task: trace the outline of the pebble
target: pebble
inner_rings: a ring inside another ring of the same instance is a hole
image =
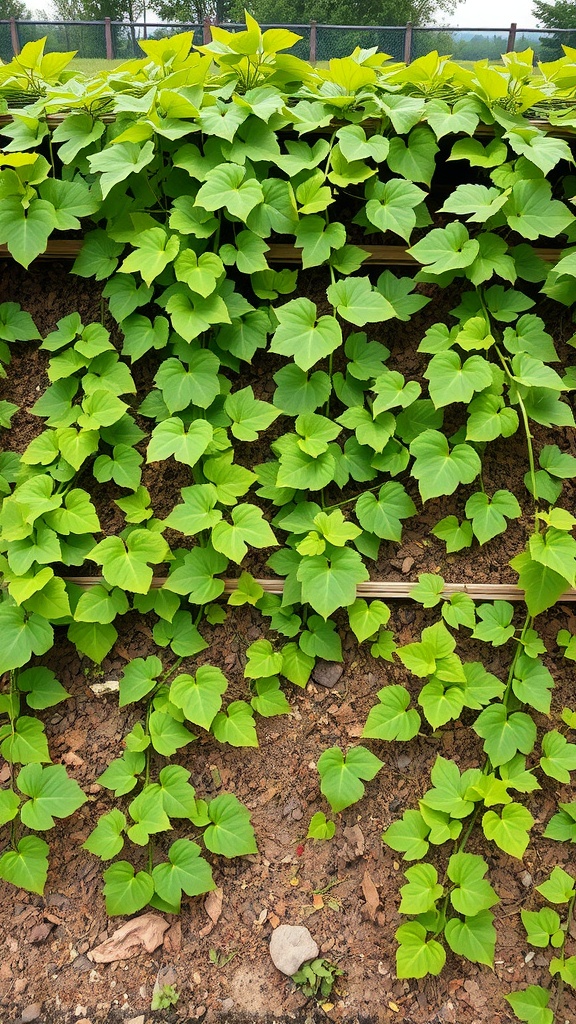
[[[318,957],[319,949],[308,928],[301,926],[281,925],[273,932],[270,942],[270,954],[275,967],[287,976],[292,976],[302,965],[306,961]]]
[[[33,1003],[24,1008],[21,1015],[21,1021],[25,1024],[27,1022],[31,1022],[39,1018],[42,1010],[42,1003]]]
[[[315,683],[326,688],[332,688],[338,682],[342,675],[344,670],[343,666],[337,663],[323,661],[319,659],[312,673],[312,678]]]

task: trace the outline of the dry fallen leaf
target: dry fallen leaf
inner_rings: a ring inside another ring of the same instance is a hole
[[[182,930],[180,921],[175,921],[168,929],[164,936],[163,942],[165,950],[170,953],[176,953],[181,950],[182,942]]]
[[[99,697],[120,692],[119,691],[119,680],[110,679],[102,682],[98,682],[90,685],[90,688],[95,695]]]
[[[89,959],[97,963],[106,963],[131,958],[144,950],[150,953],[162,944],[165,931],[169,928],[169,923],[159,916],[154,914],[145,914],[129,921],[114,932],[112,936],[87,954]]]
[[[364,854],[365,846],[365,839],[359,824],[354,824],[356,825],[344,829],[344,834],[348,842],[352,848],[356,857],[362,856]]]
[[[222,911],[223,897],[223,892],[222,888],[217,888],[209,892],[204,902],[204,908],[214,925],[218,922]]]
[[[81,767],[84,763],[84,759],[72,751],[70,751],[64,754],[63,754],[61,759],[64,763],[70,767]]]
[[[362,890],[366,901],[365,906],[365,912],[371,920],[375,920],[376,912],[380,903],[378,892],[374,883],[367,869],[364,873],[362,883]]]
[[[209,892],[204,902],[204,908],[207,914],[210,919],[210,923],[205,926],[200,930],[199,935],[202,937],[209,935],[218,921],[222,912],[223,892],[222,888],[217,888]]]

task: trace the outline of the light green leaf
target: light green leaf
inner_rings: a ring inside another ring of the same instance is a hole
[[[428,232],[424,238],[408,250],[411,256],[426,267],[426,274],[440,275],[447,272],[462,269],[471,265],[479,253],[479,242],[475,239],[470,239],[468,232],[463,224],[456,222],[449,225],[445,228],[435,228]]]
[[[170,556],[170,549],[160,534],[137,528],[132,531],[124,541],[118,536],[105,538],[90,551],[88,557],[102,566],[103,576],[109,584],[138,593],[147,593],[150,587],[153,573],[148,563],[158,564]]]
[[[30,708],[41,710],[54,706],[64,700],[69,699],[70,695],[56,678],[53,671],[42,666],[36,666],[19,673],[17,677],[18,689],[26,694],[26,702]]]
[[[509,1003],[518,1019],[529,1024],[553,1024],[554,1016],[553,1010],[548,1008],[551,991],[540,986],[530,985],[526,989],[503,996]]]
[[[255,398],[252,387],[248,386],[228,396],[224,403],[225,411],[232,421],[231,431],[234,436],[243,441],[252,441],[257,440],[259,432],[266,430],[275,420],[279,414],[279,410],[268,403]]]
[[[342,344],[341,328],[333,316],[322,316],[316,321],[316,305],[306,298],[300,298],[290,301],[274,310],[280,323],[271,341],[270,351],[292,358],[301,370],[307,371],[321,359],[326,357]]]
[[[401,979],[406,978],[422,978],[429,974],[437,975],[441,972],[446,960],[446,954],[444,948],[434,939],[426,940],[426,930],[420,923],[413,921],[400,926],[395,933],[395,937],[400,944],[396,954],[397,977]]]
[[[24,825],[35,830],[46,830],[54,827],[54,817],[62,818],[67,817],[85,803],[87,799],[76,780],[69,778],[64,765],[51,765],[44,767],[37,763],[25,765],[20,771],[17,780],[17,785],[21,792],[30,797],[21,807],[20,816]]]
[[[136,658],[127,665],[119,681],[119,706],[123,707],[130,703],[136,702],[153,690],[163,669],[160,659],[154,656],[144,658]]]
[[[412,500],[407,493],[403,485],[389,480],[381,488],[377,496],[371,493],[365,493],[358,498],[355,509],[357,517],[363,529],[383,539],[400,542],[402,534],[402,525],[401,520],[408,518],[416,514],[416,508]]]
[[[327,290],[328,301],[337,309],[339,315],[347,321],[361,327],[369,323],[381,322],[393,318],[396,314],[393,306],[381,293],[373,288],[368,277],[348,277],[336,282],[330,285]]]
[[[311,818],[308,832],[306,838],[311,838],[319,841],[332,839],[335,833],[336,827],[335,823],[326,817],[323,812],[316,812]]]
[[[412,809],[407,809],[401,819],[392,823],[384,832],[382,837],[385,844],[396,851],[404,853],[404,860],[418,860],[426,854],[430,844],[425,840],[431,829],[426,823],[421,813]]]
[[[125,180],[132,175],[138,175],[154,158],[154,144],[148,140],[142,147],[133,142],[118,143],[105,149],[101,152],[88,157],[91,172],[102,172],[99,181],[104,200],[113,186]]]
[[[444,887],[438,883],[438,874],[436,868],[430,864],[419,864],[405,870],[405,876],[408,880],[408,884],[403,885],[400,890],[401,898],[399,909],[399,914],[417,915],[434,909],[436,902],[444,894]]]
[[[345,548],[332,548],[327,554],[303,558],[297,570],[297,577],[302,586],[302,598],[326,619],[339,607],[344,607],[353,603],[356,597],[356,585],[367,580],[369,575],[358,552]]]
[[[122,849],[124,844],[122,833],[126,827],[126,817],[119,809],[114,808],[108,813],[101,815],[96,826],[81,847],[85,849],[104,860],[109,860],[116,856]]]
[[[228,164],[224,163],[207,172],[205,183],[201,187],[196,197],[195,204],[209,211],[214,211],[224,208],[235,217],[244,222],[250,213],[264,199],[261,184],[254,178],[247,177],[247,173],[245,168],[236,164]]]
[[[382,232],[390,231],[398,235],[408,243],[416,222],[416,214],[414,209],[426,198],[426,193],[412,182],[399,178],[393,178],[386,182],[374,180],[367,186],[366,193],[368,200],[366,207],[366,215],[369,221]]]
[[[209,864],[200,854],[200,846],[188,839],[183,838],[175,841],[168,850],[168,862],[163,862],[155,866],[152,872],[155,890],[159,897],[172,906],[179,908],[182,892],[189,896],[196,896],[211,891],[216,887]]]
[[[535,888],[546,899],[550,902],[556,904],[564,904],[569,902],[574,895],[575,889],[575,878],[559,866],[553,868],[548,879]]]
[[[445,937],[452,951],[464,957],[474,963],[480,963],[489,966],[493,966],[496,938],[496,930],[493,925],[493,916],[489,910],[484,910],[473,916],[465,917],[464,921],[454,918],[448,921],[445,928]]]
[[[404,687],[396,684],[383,687],[377,694],[380,703],[371,708],[365,725],[361,735],[365,738],[376,738],[388,741],[407,741],[414,738],[418,733],[421,721],[420,716],[415,709],[407,710],[410,702],[410,695]]]
[[[474,393],[489,387],[492,383],[492,372],[490,364],[480,355],[471,356],[462,364],[457,352],[451,351],[441,352],[433,356],[424,375],[429,381],[429,392],[436,408],[440,408],[458,402],[469,404]]]
[[[542,748],[544,755],[540,760],[540,765],[546,775],[562,783],[570,784],[570,772],[576,770],[576,744],[569,743],[563,735],[555,729],[543,735]]]
[[[232,793],[222,793],[208,804],[208,815],[211,822],[204,834],[204,842],[208,850],[214,853],[222,855],[228,858],[258,853],[253,829],[250,822],[250,814],[246,807]]]
[[[236,700],[229,705],[225,713],[221,712],[217,713],[210,727],[212,732],[218,741],[236,747],[258,747],[258,742],[254,719],[254,712],[250,705],[242,700]]]
[[[445,494],[452,494],[460,483],[464,484],[471,483],[481,470],[480,460],[475,450],[467,444],[456,444],[451,451],[445,436],[438,431],[427,429],[420,434],[411,442],[410,451],[416,457],[412,473],[419,483],[419,488],[423,501]]]
[[[220,669],[209,665],[198,666],[195,677],[188,674],[178,675],[172,682],[170,688],[170,699],[175,705],[183,710],[188,721],[203,728],[208,730],[222,705],[222,697],[228,686],[228,682]]]
[[[473,854],[460,852],[451,856],[448,865],[447,874],[456,887],[450,891],[450,900],[455,910],[460,914],[471,917],[490,908],[498,902],[499,898],[490,884],[484,877],[488,869],[488,865],[482,857]]]
[[[373,779],[383,765],[382,761],[364,747],[360,746],[351,749],[345,757],[339,747],[333,747],[323,752],[317,765],[321,780],[321,791],[328,801],[335,814],[356,802],[364,795],[365,788],[361,780],[369,781]]]
[[[96,781],[101,785],[114,791],[116,797],[124,795],[134,789],[137,783],[139,775],[143,772],[145,765],[145,757],[143,752],[126,750],[121,758],[114,759]],[[144,747],[148,746],[149,740],[147,736]]]
[[[257,680],[255,684],[255,695],[251,700],[251,706],[256,712],[264,717],[271,717],[282,714],[288,714],[292,711],[290,705],[280,687],[279,677],[275,676],[270,678]]]
[[[358,597],[348,609],[348,613],[350,626],[360,644],[377,633],[381,625],[386,625],[390,617],[390,608],[380,600],[374,600],[369,603]]]
[[[159,754],[169,757],[173,756],[177,750],[185,746],[196,738],[184,725],[174,719],[170,714],[155,710],[150,716],[149,723],[150,735],[153,747]]]
[[[530,812],[519,803],[511,803],[503,806],[500,817],[496,812],[489,810],[483,815],[482,822],[483,829],[487,839],[493,840],[500,849],[514,857],[522,859],[529,842],[529,832],[534,823],[534,819]]]
[[[15,849],[7,849],[0,857],[0,879],[10,882],[13,886],[43,895],[48,869],[48,859],[49,847],[45,841],[36,836],[26,836],[19,840]]]
[[[13,727],[3,726],[0,730],[2,741],[0,745],[0,753],[5,760],[11,763],[19,763],[24,765],[45,763],[51,761],[43,724],[39,719],[21,715],[16,720]]]
[[[216,550],[221,552],[239,565],[247,552],[248,545],[259,549],[278,545],[275,536],[267,521],[263,517],[262,511],[254,505],[248,504],[241,504],[232,509],[231,515],[232,523],[222,520],[212,528],[212,544]]]
[[[144,871],[135,874],[133,866],[125,861],[118,861],[110,866],[104,873],[103,877],[105,883],[103,891],[106,899],[106,911],[108,915],[132,915],[148,904],[154,892],[154,883],[151,875]]]
[[[506,518],[520,518],[522,511],[515,496],[509,490],[497,490],[491,499],[485,492],[478,492],[474,494],[467,500],[465,508],[466,516],[472,520],[472,529],[480,544],[484,544],[507,529]]]

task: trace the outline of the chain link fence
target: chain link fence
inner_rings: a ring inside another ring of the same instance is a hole
[[[347,56],[358,46],[363,49],[377,47],[379,51],[388,54],[396,60],[403,61],[406,32],[406,26],[391,27],[373,26],[358,27],[334,26],[318,24],[316,28],[316,61],[328,61],[333,58],[339,58]]]
[[[194,45],[200,45],[203,41],[203,30],[200,24],[133,23],[127,22],[110,22],[113,58],[125,60],[143,57],[143,52],[139,45],[140,40],[168,38],[173,35],[183,32],[192,32]]]
[[[266,24],[261,28],[287,28],[302,37],[292,50],[297,57],[314,62],[324,62],[350,54],[357,46],[366,49],[374,47],[396,60],[410,61],[436,50],[459,61],[472,61],[483,59],[500,60],[501,54],[514,49],[518,51],[531,47],[539,60],[554,60],[563,55],[562,44],[576,47],[576,29],[541,30],[533,28],[523,29],[513,24],[507,28],[469,28],[393,26],[349,26],[311,23],[294,25]],[[210,39],[210,24],[174,24],[112,21],[80,22],[23,21],[13,19],[0,21],[0,59],[5,62],[10,61],[26,43],[46,37],[46,52],[76,50],[79,58],[105,60],[114,58],[123,60],[142,56],[139,40],[164,38],[183,31],[193,31],[196,46]],[[245,24],[234,23],[221,26],[232,32],[245,30]]]

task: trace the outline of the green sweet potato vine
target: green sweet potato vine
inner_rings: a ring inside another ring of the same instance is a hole
[[[10,784],[0,791],[0,822],[11,832],[0,859],[0,878],[42,893],[48,868],[48,847],[41,834],[86,799],[62,765],[53,765],[39,712],[67,697],[54,675],[38,662],[63,630],[79,653],[100,664],[117,641],[116,620],[130,611],[153,615],[153,641],[167,655],[133,659],[119,681],[119,705],[134,709],[124,748],[97,780],[121,803],[102,814],[84,847],[107,863],[104,892],[109,914],[130,914],[148,905],[170,912],[214,886],[210,857],[256,853],[249,813],[231,792],[206,802],[188,781],[196,729],[234,747],[258,746],[258,718],[290,713],[284,683],[305,687],[317,659],[344,660],[336,616],[375,657],[402,667],[409,685],[384,684],[364,724],[363,739],[377,743],[406,742],[463,717],[484,754],[480,765],[464,770],[440,755],[431,771],[431,789],[384,833],[384,842],[411,862],[401,894],[397,968],[402,979],[440,973],[448,949],[476,963],[492,965],[496,938],[492,909],[498,902],[485,859],[464,849],[476,826],[505,855],[523,857],[535,820],[523,800],[547,777],[566,785],[576,765],[572,710],[542,731],[540,716],[550,716],[553,681],[535,619],[576,583],[576,545],[565,485],[576,473],[562,428],[573,428],[574,366],[564,366],[539,302],[570,306],[574,297],[576,218],[573,207],[574,51],[532,75],[532,52],[505,55],[503,66],[464,68],[433,53],[405,67],[371,50],[314,69],[288,52],[298,37],[285,30],[262,31],[247,14],[245,32],[214,29],[212,44],[193,48],[191,33],[142,43],[145,56],[90,80],[66,70],[73,54],[45,55],[42,40],[0,69],[0,94],[25,91],[31,101],[2,125],[0,241],[26,269],[57,232],[82,231],[83,244],[72,273],[103,283],[101,322],[84,324],[78,313],[67,314],[43,340],[28,313],[11,301],[0,306],[0,371],[10,375],[10,347],[39,344],[49,383],[32,408],[39,429],[24,451],[0,454],[1,670],[8,682],[0,697],[0,752],[10,766]],[[421,575],[412,597],[441,614],[414,642],[397,647],[385,603],[356,595],[421,505],[451,496],[462,500],[431,529],[448,554],[492,543],[519,519],[527,541],[510,562],[526,595],[527,617],[520,626],[508,601],[476,605],[465,593],[446,598],[441,576]],[[192,660],[207,648],[201,623],[221,623],[225,573],[239,581],[228,605],[252,604],[269,620],[272,639],[258,638],[246,651],[244,698],[228,699],[228,680],[217,666]],[[320,788],[335,815],[359,800],[382,768],[383,759],[362,743],[346,751],[334,746],[318,756]],[[529,941],[558,950],[550,974],[574,986],[574,967],[567,946],[574,903],[572,879],[561,890],[557,868],[538,892],[568,907],[565,919],[545,908],[524,912]],[[486,453],[517,435],[525,464],[523,493],[485,487]],[[159,520],[143,472],[171,460],[179,464],[187,482],[171,512]],[[429,323],[417,347],[425,366],[412,380],[397,370],[391,353],[405,323],[425,309]],[[379,238],[406,245],[415,271],[373,273],[365,245]],[[552,1022],[548,990],[534,986],[506,997],[520,1020]],[[315,269],[326,292],[320,302],[298,293],[304,277],[273,259],[276,244],[295,246],[304,272]],[[508,651],[506,679],[456,649],[466,637]],[[92,483],[108,485],[125,523],[120,531],[103,536]],[[544,834],[553,840],[575,841],[574,804],[561,801]],[[429,296],[448,286],[459,297],[448,322],[436,322]],[[252,573],[265,563],[284,581],[282,597],[266,593]],[[273,361],[273,386],[262,396],[245,372]],[[337,826],[319,810],[310,824],[310,838],[329,840]],[[69,578],[82,567],[101,576],[86,590]],[[574,659],[573,638],[564,630],[557,640],[568,662]],[[532,243],[558,247],[556,262],[544,262]],[[0,425],[8,429],[18,406],[0,403]],[[422,858],[448,842],[451,852],[433,865]],[[161,836],[179,829],[163,860]],[[447,167],[454,170],[448,195],[441,182]]]

